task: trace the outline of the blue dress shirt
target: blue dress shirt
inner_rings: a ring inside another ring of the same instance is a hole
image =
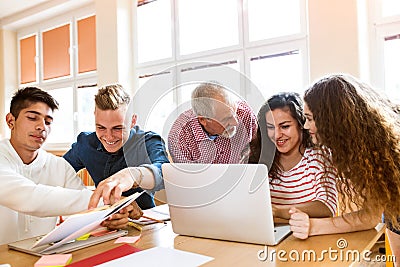
[[[129,138],[122,148],[118,151],[114,153],[110,153],[106,151],[94,132],[83,132],[78,135],[77,142],[73,144],[70,150],[63,156],[72,166],[77,171],[86,167],[96,186],[103,180],[117,172],[127,167],[135,167],[140,166],[148,168],[153,172],[155,179],[155,187],[147,194],[143,194],[136,200],[139,206],[143,209],[147,209],[155,206],[154,201],[154,192],[164,188],[161,169],[161,164],[169,162],[167,156],[164,142],[160,135],[153,132],[145,132],[138,127],[140,126],[136,126],[131,129]],[[134,188],[124,193],[125,197],[134,193],[144,191],[140,188]]]

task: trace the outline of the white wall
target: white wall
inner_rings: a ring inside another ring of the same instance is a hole
[[[95,0],[96,12],[96,27],[97,63],[98,85],[101,86],[106,84],[118,82],[128,89],[133,92],[134,79],[133,46],[132,15],[135,1],[129,0],[117,0],[113,1],[105,0]]]
[[[16,32],[7,30],[0,29],[0,100],[0,138],[7,136],[9,136],[9,132],[6,126],[5,121],[5,115],[8,114],[10,101],[13,93],[17,88],[18,84],[17,45]]]
[[[310,81],[313,81],[326,74],[340,72],[344,72],[359,77],[360,75],[359,55],[358,26],[357,0],[308,0],[309,24],[309,45],[310,67]]]

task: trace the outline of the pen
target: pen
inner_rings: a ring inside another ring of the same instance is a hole
[[[128,226],[131,226],[140,231],[142,231],[142,227],[139,225],[133,222],[129,221],[128,224]]]
[[[168,224],[164,221],[160,220],[150,217],[143,215],[142,216],[142,217],[159,223]]]

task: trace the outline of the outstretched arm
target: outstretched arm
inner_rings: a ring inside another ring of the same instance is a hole
[[[374,228],[380,221],[380,214],[377,214],[369,216],[362,210],[344,214],[344,215],[331,218],[312,218],[310,219],[308,215],[300,210],[292,207],[289,211],[290,215],[289,223],[294,236],[301,239],[305,239],[311,236],[327,234],[332,234],[350,232],[366,230]]]
[[[95,208],[102,197],[105,204],[110,204],[112,198],[117,202],[121,197],[122,193],[134,187],[140,187],[144,189],[153,189],[155,182],[155,178],[153,173],[150,169],[143,167],[128,167],[118,172],[106,179],[99,183],[92,196],[90,200],[88,208]]]
[[[308,214],[309,217],[314,218],[318,218],[331,217],[333,216],[332,212],[323,202],[316,200],[317,201],[313,201],[299,204],[284,206],[280,206],[274,205],[274,217],[277,217],[283,219],[290,219],[291,215],[288,211],[292,208],[296,208],[307,214]]]

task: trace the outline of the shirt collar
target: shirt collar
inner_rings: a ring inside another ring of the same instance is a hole
[[[213,140],[213,141],[220,135],[208,135],[209,139]]]

